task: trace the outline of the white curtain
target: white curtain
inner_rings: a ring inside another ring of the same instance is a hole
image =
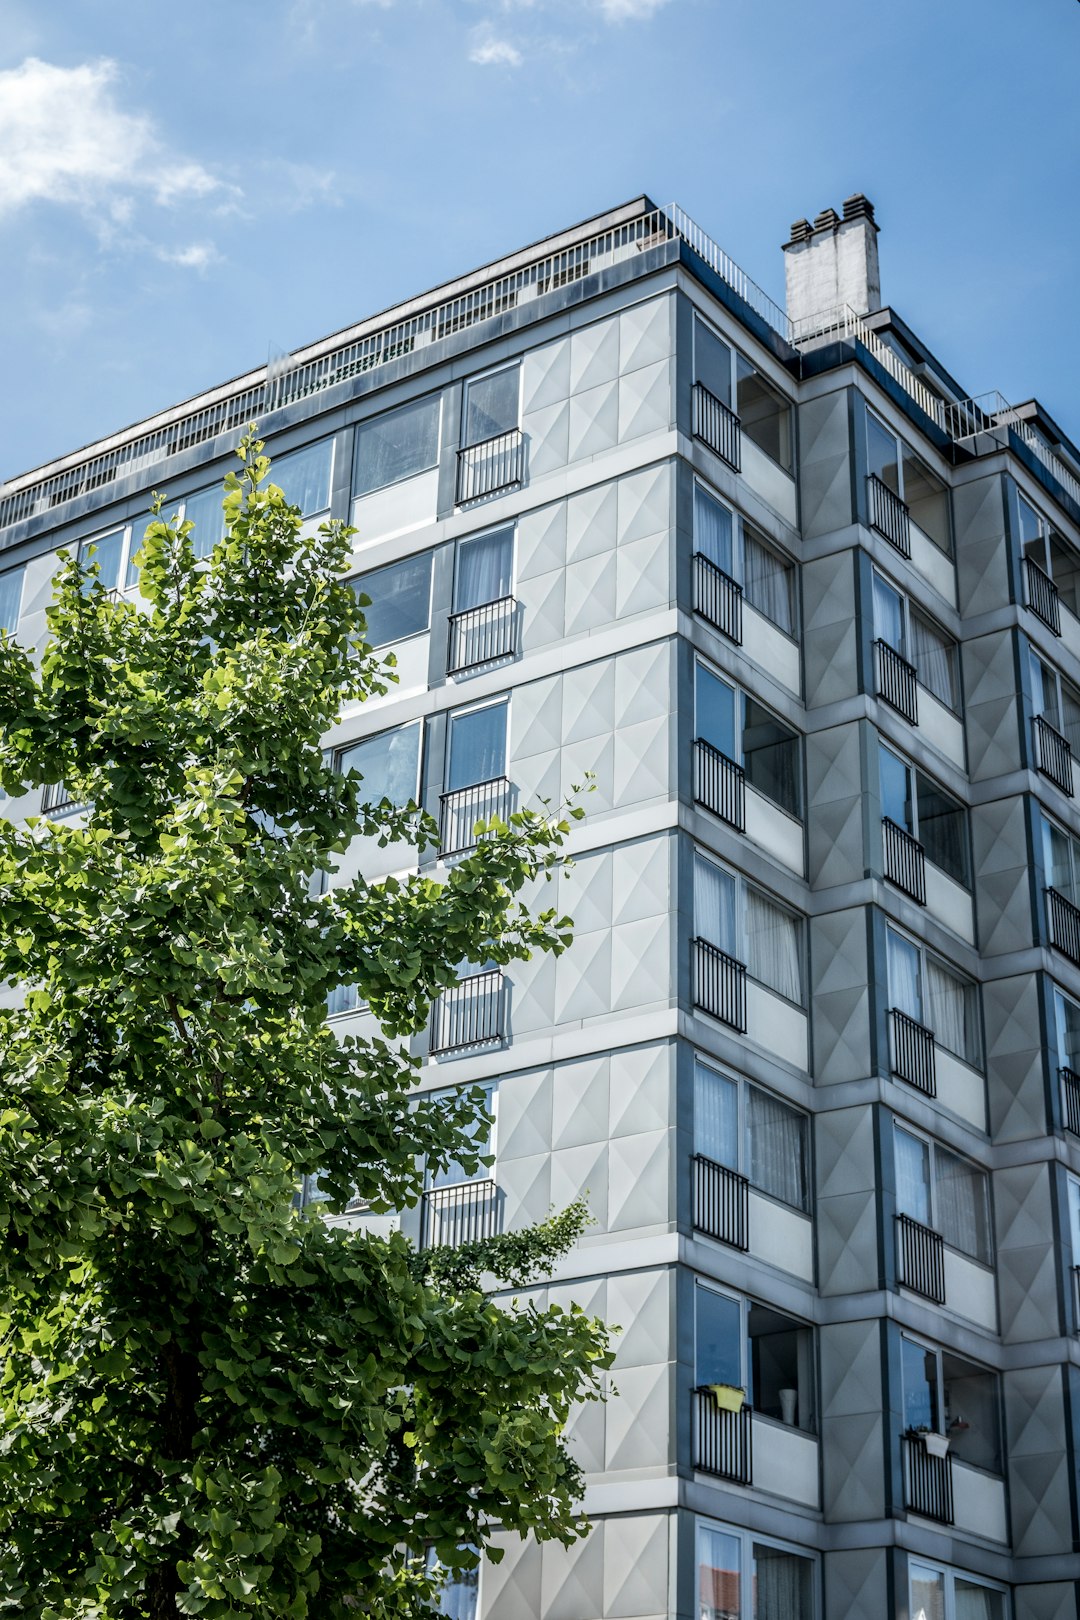
[[[776,1198],[801,1210],[806,1210],[808,1202],[806,1135],[807,1122],[804,1116],[768,1094],[750,1086],[747,1091],[750,1156],[749,1177],[754,1186]]]
[[[754,1620],[811,1620],[813,1609],[811,1597],[811,1564],[808,1559],[777,1549],[754,1544],[755,1594]]]
[[[744,584],[747,601],[788,635],[794,635],[793,569],[743,525]]]
[[[959,695],[956,688],[955,669],[956,645],[943,633],[912,612],[911,619],[912,659],[915,665],[920,683],[947,707],[954,711],[959,709]]]
[[[461,612],[503,599],[510,594],[513,550],[513,529],[505,529],[461,543],[458,552],[455,591],[455,611]]]
[[[694,1089],[695,1102],[694,1131],[696,1152],[729,1169],[738,1169],[738,1097],[736,1084],[705,1064],[697,1062],[695,1066]]]
[[[896,1180],[897,1210],[928,1226],[931,1218],[929,1149],[926,1143],[897,1127],[894,1131],[894,1157]]]
[[[875,573],[873,584],[874,619],[876,635],[903,656],[906,651],[904,629],[904,613],[902,598]]]
[[[927,1012],[927,1021],[935,1036],[935,1041],[947,1050],[962,1058],[970,1059],[975,1056],[969,1036],[967,1011],[968,987],[928,955],[925,960]]]
[[[1001,1620],[1003,1612],[1002,1594],[957,1578],[955,1585],[955,1620]]]
[[[746,893],[747,968],[750,976],[794,1002],[802,1003],[802,981],[798,924],[795,918],[775,905],[759,892],[748,887]]]
[[[944,1578],[940,1573],[927,1570],[920,1570],[911,1574],[911,1595],[910,1610],[911,1620],[944,1620],[945,1615],[944,1592]],[[977,1620],[974,1614],[969,1620]]]
[[[921,1024],[923,1018],[921,995],[919,953],[915,946],[889,929],[888,934],[888,972],[890,1005]]]
[[[733,572],[733,517],[731,511],[714,499],[700,485],[695,487],[694,522],[694,549],[701,553],[711,562],[730,576]]]
[[[735,881],[730,875],[702,857],[696,857],[694,868],[694,923],[696,935],[730,955],[735,955]]]
[[[946,1242],[963,1252],[984,1262],[990,1261],[986,1185],[985,1175],[977,1167],[939,1146],[935,1150],[935,1191],[937,1207],[937,1225]]]

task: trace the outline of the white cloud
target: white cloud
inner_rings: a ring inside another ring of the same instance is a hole
[[[469,61],[479,65],[507,65],[513,67],[519,67],[523,60],[521,52],[508,41],[494,38],[488,38],[474,43],[469,53]]]
[[[114,91],[119,75],[118,64],[107,58],[66,69],[31,56],[15,69],[0,72],[0,218],[35,202],[46,201],[75,207],[96,216],[104,209],[113,224],[125,223],[131,216],[134,198],[142,195],[165,207],[227,189],[200,163],[168,153],[148,115],[123,109]]]
[[[648,19],[668,0],[599,0],[601,13],[606,21],[611,22]]]
[[[190,244],[181,248],[170,250],[160,248],[156,249],[156,256],[164,262],[183,268],[193,269],[201,273],[221,258],[213,243],[203,242]]]

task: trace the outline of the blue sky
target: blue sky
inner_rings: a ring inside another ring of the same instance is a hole
[[[1070,0],[661,0],[97,0],[90,4],[5,0],[0,62],[0,340],[7,383],[0,408],[0,480],[48,460],[295,347],[639,192],[681,204],[766,290],[783,297],[782,243],[791,222],[864,190],[878,210],[884,296],[934,348],[971,394],[995,388],[1014,401],[1036,394],[1072,437],[1080,438],[1077,374],[1080,3]]]

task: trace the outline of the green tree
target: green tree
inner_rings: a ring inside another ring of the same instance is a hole
[[[575,1239],[585,1216],[577,1206],[536,1228],[459,1250],[416,1251],[402,1236],[336,1230],[292,1202],[299,1176],[318,1174],[329,1212],[358,1195],[379,1212],[417,1203],[425,1164],[478,1166],[479,1091],[444,1104],[416,1093],[416,1065],[401,1048],[463,960],[508,962],[567,948],[569,921],[524,904],[525,887],[559,863],[568,820],[525,810],[498,824],[439,881],[423,876],[320,890],[319,878],[356,834],[429,839],[434,829],[418,810],[364,805],[362,782],[326,766],[319,740],[344,703],[385,691],[390,674],[364,641],[363,602],[343,580],[351,531],[333,522],[308,539],[252,433],[225,484],[226,533],[206,564],[194,560],[191,524],[166,521],[159,498],[140,552],[142,607],[110,598],[89,568],[66,558],[58,574],[41,661],[0,637],[0,782],[9,794],[60,781],[87,811],[81,820],[0,822],[0,979],[23,986],[21,1005],[0,1012],[0,1402],[0,1611],[27,1620],[370,1616],[377,1620],[427,1614],[434,1590],[421,1556],[432,1545],[446,1569],[468,1568],[496,1526],[569,1542],[587,1530],[576,1508],[582,1480],[561,1436],[572,1403],[597,1398],[609,1355],[604,1328],[575,1310],[497,1304],[491,1294],[543,1275]],[[328,993],[354,983],[375,1012],[386,1039],[338,1039],[324,1021]]]

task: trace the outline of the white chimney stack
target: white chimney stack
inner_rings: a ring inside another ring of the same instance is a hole
[[[793,223],[790,240],[784,246],[785,257],[787,314],[796,327],[839,306],[848,306],[859,316],[881,308],[877,234],[873,206],[863,194],[855,194],[844,201],[842,220],[831,207],[820,213],[812,225],[806,218]]]

